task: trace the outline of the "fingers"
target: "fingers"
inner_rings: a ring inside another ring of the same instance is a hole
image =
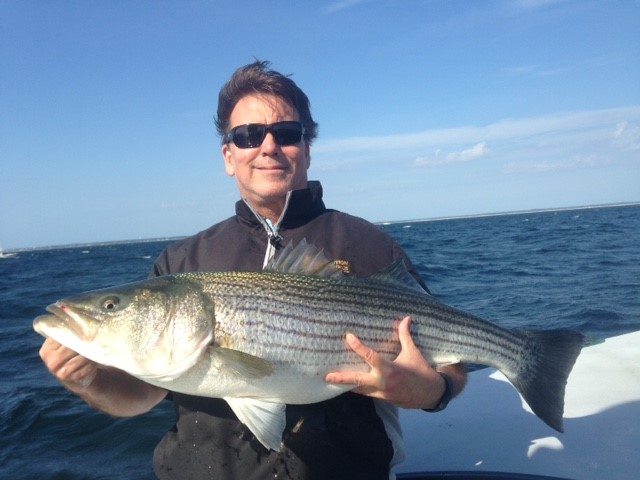
[[[64,364],[77,355],[78,354],[57,342],[49,338],[46,338],[39,352],[40,357],[52,373],[60,369]]]
[[[387,370],[386,361],[374,350],[370,348],[360,341],[359,338],[348,332],[345,338],[347,344],[370,368],[369,372],[354,371],[346,372],[331,372],[325,376],[325,381],[330,383],[355,385],[354,392],[372,396],[378,396],[377,392],[383,391],[385,386],[383,372]]]
[[[382,393],[385,390],[381,384],[383,381],[382,377],[374,373],[366,372],[331,372],[325,376],[325,382],[340,385],[354,385],[353,392],[378,398],[383,398]]]
[[[400,345],[400,351],[397,357],[392,361],[385,358],[364,344],[354,334],[347,334],[346,339],[347,344],[371,369],[367,372],[332,372],[326,375],[325,380],[330,383],[355,385],[354,392],[385,400],[397,406],[407,408],[424,408],[433,404],[441,394],[441,385],[442,379],[431,366],[414,343],[410,330],[412,317],[408,316],[397,322],[397,333]]]
[[[398,327],[398,335],[402,351],[416,349],[416,347],[410,332],[410,328],[412,320],[411,316],[406,316],[399,322]]]
[[[44,342],[39,352],[40,356],[48,370],[54,377],[67,386],[73,386],[81,388],[87,388],[95,378],[97,374],[97,364],[55,341],[51,339],[47,338]]]
[[[363,343],[355,335],[351,333],[347,333],[346,338],[345,338],[348,345],[354,352],[372,368],[379,368],[381,361],[380,355],[374,350],[368,347]]]

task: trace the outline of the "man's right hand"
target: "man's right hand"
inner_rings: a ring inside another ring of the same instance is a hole
[[[94,408],[114,416],[123,417],[135,416],[147,412],[163,400],[167,394],[167,390],[146,383],[118,369],[97,364],[87,358],[51,339],[47,338],[44,342],[39,352],[40,356],[50,373],[68,389],[77,395]]]
[[[85,390],[89,387],[97,375],[98,371],[98,364],[82,356],[52,339],[47,338],[44,342],[39,352],[41,358],[52,375],[70,390],[74,392]]]

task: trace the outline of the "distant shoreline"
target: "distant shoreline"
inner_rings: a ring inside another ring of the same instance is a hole
[[[640,202],[620,202],[622,203],[601,204],[585,206],[563,207],[559,207],[543,209],[538,209],[522,210],[475,214],[469,215],[446,216],[438,217],[433,217],[421,219],[411,219],[373,222],[377,225],[389,225],[405,223],[416,223],[440,221],[479,218],[506,216],[555,212],[609,208],[635,206],[639,206]]]
[[[603,204],[583,206],[565,207],[497,212],[466,215],[434,217],[429,218],[381,221],[371,222],[379,226],[409,223],[416,223],[479,218],[543,213],[604,208],[626,207],[631,206],[639,206],[640,202],[621,202],[619,203]],[[187,235],[182,236],[178,236],[138,239],[119,240],[99,242],[93,242],[44,246],[39,247],[19,248],[2,250],[5,254],[46,250],[118,245],[134,243],[148,243],[166,241],[176,241],[187,237]]]
[[[80,248],[84,248],[120,245],[136,243],[148,243],[168,241],[176,241],[187,237],[185,236],[177,236],[173,237],[164,237],[140,239],[119,240],[99,242],[94,242],[71,244],[54,245],[37,247],[20,248],[3,250],[4,253],[16,253],[49,250],[63,249]]]

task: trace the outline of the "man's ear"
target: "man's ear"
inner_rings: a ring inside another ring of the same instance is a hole
[[[227,143],[222,146],[222,154],[225,166],[225,170],[228,176],[235,176],[235,166],[232,149]]]

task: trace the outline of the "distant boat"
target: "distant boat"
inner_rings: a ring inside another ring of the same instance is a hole
[[[0,259],[6,259],[14,257],[18,254],[14,252],[10,252],[8,253],[3,251],[1,247],[0,250]]]

